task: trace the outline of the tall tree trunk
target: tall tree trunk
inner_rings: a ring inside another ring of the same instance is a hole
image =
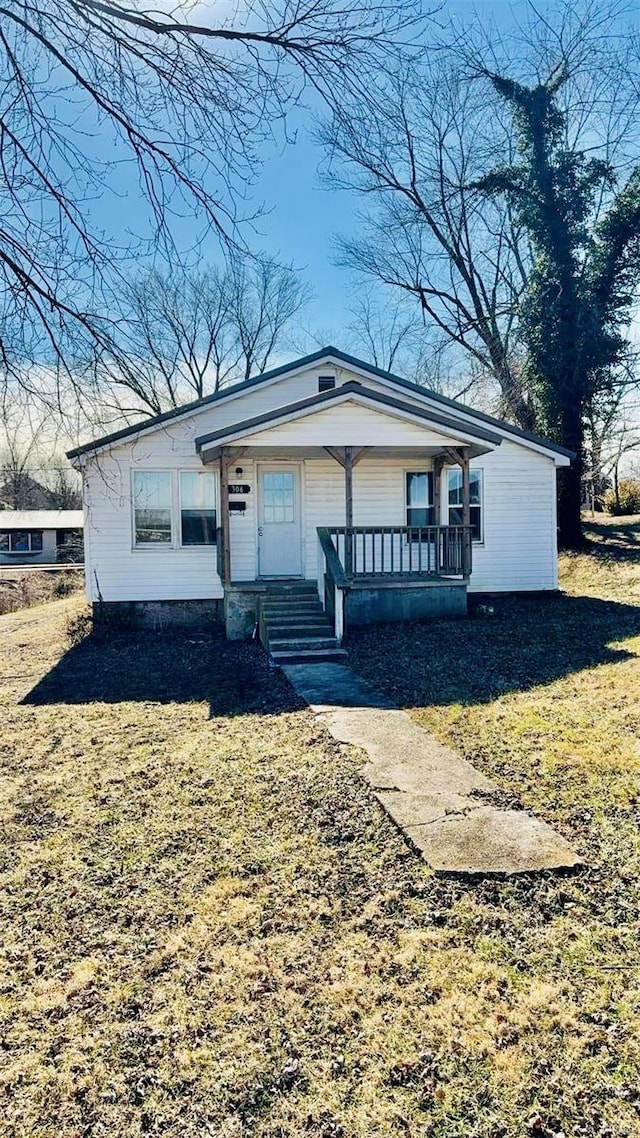
[[[558,538],[560,549],[580,549],[584,544],[581,515],[581,499],[583,464],[583,426],[579,403],[577,398],[562,409],[559,434],[563,445],[574,451],[575,455],[569,467],[558,469]]]

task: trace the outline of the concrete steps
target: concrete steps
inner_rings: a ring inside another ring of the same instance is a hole
[[[289,582],[280,584],[270,584],[266,593],[260,602],[259,631],[261,641],[276,664],[345,662],[348,653],[339,646],[335,637],[332,623],[325,614],[319,599],[315,585],[311,582]]]

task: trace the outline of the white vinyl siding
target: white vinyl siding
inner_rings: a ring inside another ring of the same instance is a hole
[[[178,477],[181,470],[190,469],[201,474],[203,465],[192,455],[189,460],[181,453],[176,453],[169,436],[164,434],[156,438],[152,456],[143,454],[140,447],[118,448],[117,454],[99,455],[89,465],[85,473],[84,489],[85,511],[85,569],[87,593],[90,600],[118,601],[215,599],[224,596],[217,570],[217,546],[180,546],[179,541],[179,502]],[[173,535],[173,543],[135,546],[133,538],[133,474],[147,469],[171,471]]]

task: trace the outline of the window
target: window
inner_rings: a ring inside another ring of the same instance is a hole
[[[325,392],[334,389],[336,385],[336,380],[334,376],[319,376],[318,387],[318,392]]]
[[[472,529],[472,537],[474,541],[479,542],[483,540],[482,496],[482,471],[476,470],[470,470],[470,518]],[[448,470],[448,501],[449,525],[463,525],[462,472],[461,467]]]
[[[181,545],[213,545],[216,541],[216,495],[215,474],[208,472],[180,472],[180,499]]]
[[[170,544],[172,539],[171,508],[171,476],[169,472],[134,471],[133,487],[134,507],[134,529],[136,545],[149,545]]]
[[[406,472],[406,525],[420,527],[435,524],[435,514],[433,498],[433,472]]]
[[[43,548],[43,531],[11,531],[0,534],[0,553],[33,553],[42,552]]]
[[[262,471],[262,521],[266,524],[293,524],[295,520],[295,474],[291,471]]]

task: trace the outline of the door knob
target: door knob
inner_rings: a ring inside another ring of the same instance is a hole
[[[261,537],[262,537],[264,532],[262,526],[259,526],[258,529],[258,536]]]

